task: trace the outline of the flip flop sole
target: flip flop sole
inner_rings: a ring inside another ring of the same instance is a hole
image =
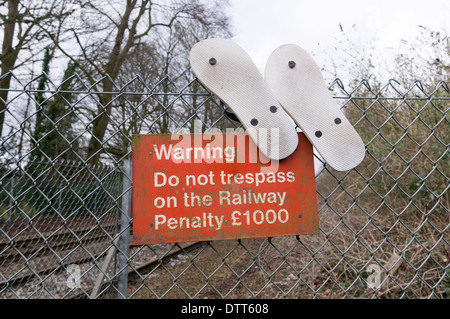
[[[282,107],[254,63],[245,51],[231,40],[221,39],[208,39],[199,42],[193,46],[190,52],[190,61],[193,72],[201,83],[224,103],[230,107],[262,153],[272,160],[279,160],[285,158],[294,152],[298,145],[298,138],[294,122]]]
[[[296,45],[288,44],[277,48],[270,56],[265,67],[265,79],[283,107],[291,116],[302,130],[325,161],[336,170],[345,171],[353,168],[361,163],[365,155],[365,149],[363,141],[334,100],[324,81],[318,66],[306,51]]]

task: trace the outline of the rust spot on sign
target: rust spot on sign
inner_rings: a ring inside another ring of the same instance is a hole
[[[246,133],[215,133],[210,135],[200,134],[180,135],[181,140],[173,140],[171,135],[133,135],[132,140],[133,166],[133,244],[148,244],[245,238],[313,234],[319,230],[314,171],[313,150],[310,143],[303,134],[299,132],[299,144],[297,150],[290,156],[280,161],[271,161],[254,150],[258,149]]]

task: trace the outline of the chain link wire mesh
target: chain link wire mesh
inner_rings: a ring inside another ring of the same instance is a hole
[[[2,76],[11,78],[11,88],[6,102],[4,132],[0,142],[0,298],[368,298],[446,298],[450,297],[449,242],[449,114],[450,92],[445,81],[431,87],[417,81],[406,88],[394,80],[381,87],[372,87],[364,79],[348,91],[337,78],[329,87],[336,100],[365,142],[367,152],[364,162],[348,172],[337,172],[316,158],[317,195],[319,207],[320,234],[316,235],[136,246],[129,246],[127,239],[132,226],[128,202],[131,191],[131,178],[125,168],[130,158],[131,134],[193,132],[196,121],[205,130],[241,127],[227,112],[227,108],[200,84],[190,72],[186,72],[175,78],[167,76],[154,83],[148,83],[138,76],[121,83],[113,83],[114,92],[101,92],[95,87],[111,79],[107,76],[90,85],[76,74],[56,85],[45,73],[26,83],[11,72]],[[101,141],[95,133],[95,126],[102,116],[107,119],[107,128]],[[89,140],[96,139],[102,146],[89,156]],[[98,162],[92,163],[93,156],[98,156]]]

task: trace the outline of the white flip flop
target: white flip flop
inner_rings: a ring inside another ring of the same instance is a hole
[[[250,136],[263,154],[274,160],[279,160],[287,157],[295,151],[298,145],[298,137],[294,122],[282,107],[254,63],[245,51],[231,40],[223,39],[208,39],[199,42],[193,46],[190,52],[190,61],[193,72],[201,83],[224,103],[231,108]]]
[[[365,147],[363,141],[334,100],[325,83],[318,66],[306,51],[294,44],[288,44],[277,48],[270,56],[265,67],[265,79],[283,107],[291,116],[305,134],[322,157],[330,166],[337,170],[342,171],[350,170],[361,163],[365,155]]]

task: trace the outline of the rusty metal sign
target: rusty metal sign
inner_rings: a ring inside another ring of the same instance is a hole
[[[311,144],[303,134],[299,132],[299,144],[297,149],[291,156],[279,161],[273,161],[259,153],[255,145],[248,135],[243,133],[225,133],[203,134],[198,133],[181,135],[132,135],[133,191],[133,243],[137,245],[180,242],[311,234],[318,233],[319,229],[314,170],[313,150]]]

